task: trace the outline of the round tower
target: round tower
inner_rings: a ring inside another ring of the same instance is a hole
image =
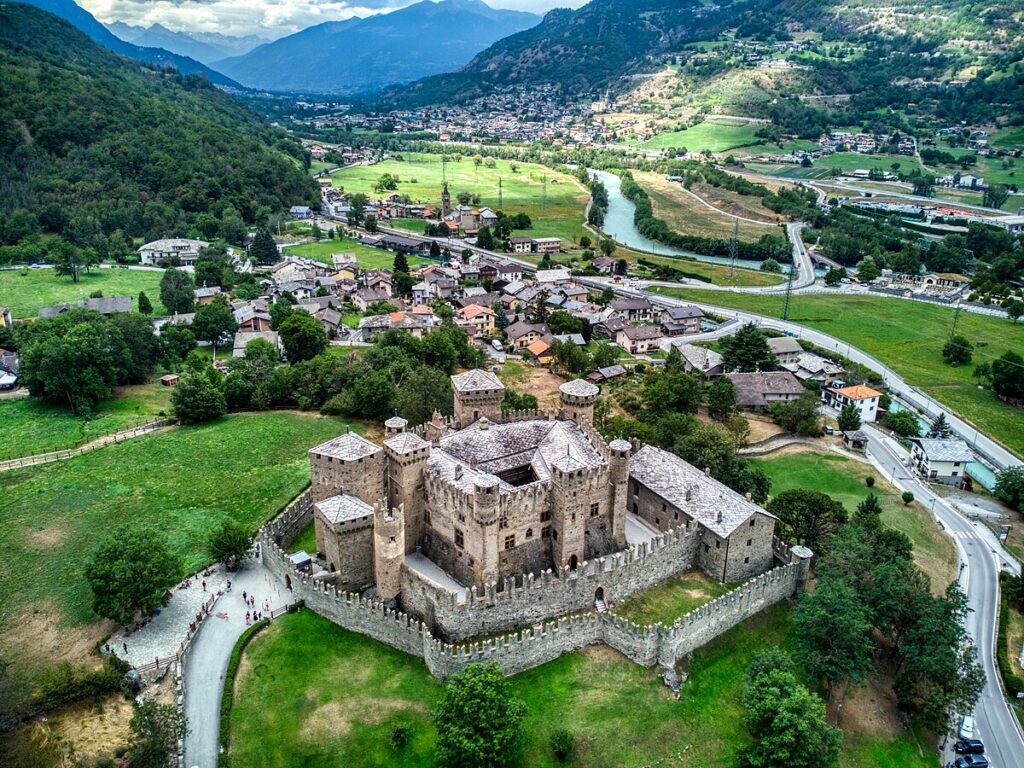
[[[491,525],[497,520],[499,513],[500,500],[499,487],[499,479],[494,475],[487,473],[480,473],[474,481],[473,512],[474,519],[481,525]]]
[[[630,470],[630,461],[633,445],[628,441],[620,438],[609,442],[609,505],[611,521],[612,534],[617,544],[624,547],[626,543],[625,520],[628,507],[628,486]]]
[[[480,555],[475,570],[475,577],[478,584],[496,583],[499,577],[499,529],[498,522],[500,510],[499,478],[488,473],[480,473],[474,480],[473,508],[472,512],[474,521],[480,525]]]
[[[391,508],[383,501],[375,507],[373,532],[374,538],[374,572],[377,596],[383,600],[394,600],[401,590],[401,566],[405,557],[404,534],[404,511],[402,507]]]
[[[400,416],[396,415],[385,421],[386,439],[405,432],[408,426],[408,421]]]
[[[589,424],[593,421],[594,404],[600,391],[597,386],[583,379],[577,379],[564,383],[560,387],[562,410],[562,418],[575,421],[579,423],[585,422]]]

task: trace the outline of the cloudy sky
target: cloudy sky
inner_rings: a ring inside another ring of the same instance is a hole
[[[384,12],[411,4],[414,0],[277,0],[76,0],[104,24],[118,21],[137,26],[148,26],[157,23],[176,31],[218,32],[229,35],[256,34],[275,37],[295,32],[315,24]],[[588,0],[486,0],[491,7],[514,9],[542,13],[554,7],[579,7]]]

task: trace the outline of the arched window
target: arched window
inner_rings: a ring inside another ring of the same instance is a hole
[[[532,528],[528,528],[526,532],[526,538],[530,540],[533,536],[533,530]]]

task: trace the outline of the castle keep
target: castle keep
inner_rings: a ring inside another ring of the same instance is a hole
[[[318,551],[327,571],[320,578],[338,589],[370,593],[422,619],[439,635],[455,639],[504,630],[561,613],[592,608],[597,600],[618,600],[671,575],[698,567],[720,581],[741,582],[772,568],[774,516],[671,453],[619,439],[607,443],[590,424],[599,388],[581,379],[561,385],[561,411],[502,414],[503,384],[491,373],[475,369],[452,377],[455,405],[452,419],[436,413],[431,421],[412,431],[399,416],[388,420],[382,446],[350,432],[310,450],[312,501]],[[672,532],[648,569],[639,568],[632,552]]]

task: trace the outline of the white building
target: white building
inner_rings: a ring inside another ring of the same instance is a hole
[[[862,385],[854,385],[840,388],[829,388],[823,391],[823,399],[830,405],[839,410],[849,404],[853,404],[857,407],[862,422],[876,422],[879,401],[882,394],[869,387]]]
[[[176,260],[182,266],[193,267],[200,251],[210,245],[207,241],[179,238],[171,238],[154,241],[141,246],[139,250],[141,265],[155,265],[165,260],[172,263]]]
[[[967,465],[975,458],[970,448],[964,441],[957,438],[941,439],[918,438],[912,440],[911,465],[921,476],[930,481],[953,485],[962,485]]]

